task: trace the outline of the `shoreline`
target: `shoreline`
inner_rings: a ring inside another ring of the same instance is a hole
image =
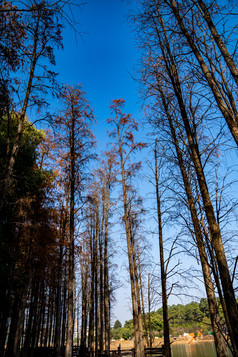
[[[214,342],[214,340],[212,336],[205,336],[204,338],[200,338],[202,337],[192,339],[183,337],[174,339],[175,338],[170,338],[171,345],[182,344],[192,344],[208,342]],[[111,349],[118,349],[119,345],[121,346],[121,350],[126,349],[130,349],[134,347],[134,341],[132,340],[114,340],[116,341],[111,341],[110,346]],[[155,339],[152,345],[153,348],[160,347],[163,343],[164,342],[163,338],[157,338],[159,339]],[[146,345],[146,343],[144,340],[144,345]]]

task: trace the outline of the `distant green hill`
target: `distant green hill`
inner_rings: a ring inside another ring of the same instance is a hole
[[[207,299],[203,298],[199,302],[192,302],[188,304],[184,305],[180,304],[169,306],[168,313],[169,311],[170,333],[174,336],[178,336],[186,332],[189,333],[194,332],[195,336],[200,330],[203,334],[207,334],[211,329],[211,324],[209,311],[208,306]],[[161,337],[163,333],[163,312],[161,308],[156,311],[150,313],[151,328],[151,332],[153,336],[157,336]],[[130,320],[125,322],[124,326],[119,328],[113,328],[111,332],[112,332],[112,338],[117,339],[123,338],[128,339],[133,337],[133,322],[134,321]],[[149,325],[149,314],[146,314],[147,325]],[[220,313],[222,318],[222,310],[220,307]],[[219,300],[218,303],[219,306]]]

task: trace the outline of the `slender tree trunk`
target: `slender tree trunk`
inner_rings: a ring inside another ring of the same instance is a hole
[[[71,127],[70,134],[70,217],[69,230],[70,228],[69,237],[69,265],[68,288],[68,301],[67,324],[67,331],[66,342],[65,357],[72,357],[73,347],[74,311],[74,217],[75,195],[75,123],[73,103],[72,101],[71,124],[70,122]]]
[[[167,291],[166,287],[167,279],[165,268],[164,259],[163,234],[162,229],[162,221],[161,202],[159,190],[159,176],[158,172],[157,153],[157,140],[155,143],[154,157],[155,155],[155,183],[156,191],[157,213],[158,224],[159,238],[159,247],[160,257],[161,279],[162,295],[163,315],[163,319],[164,341],[164,345],[165,357],[171,357],[170,339],[169,334],[170,336],[169,329],[168,309],[167,296]]]
[[[66,332],[66,327],[67,309],[66,307],[67,303],[67,282],[65,279],[64,283],[63,294],[63,300],[62,317],[62,326],[61,343],[61,349],[65,348]],[[67,275],[67,270],[65,265],[65,278]]]
[[[203,217],[202,207],[200,205],[200,200],[198,200],[199,204],[200,216],[201,217],[200,221],[203,234],[205,238],[206,246],[208,250],[210,259],[210,268],[212,272],[215,282],[216,287],[224,315],[227,328],[228,331],[231,331],[231,327],[229,319],[227,312],[226,305],[224,299],[223,292],[222,294],[222,289],[219,278],[219,274],[215,255],[211,246],[211,241],[208,233],[205,227],[205,225]],[[229,347],[235,357],[235,355],[230,343],[229,336],[226,339],[226,343],[228,347]]]
[[[6,291],[6,293],[4,297],[4,301],[2,303],[4,307],[5,305],[5,311],[1,311],[0,328],[0,356],[3,357],[4,355],[4,350],[7,336],[8,324],[9,308],[10,302],[9,304],[10,296],[10,292]]]
[[[125,174],[123,154],[122,146],[120,137],[118,131],[118,139],[120,158],[121,169],[122,185],[123,191],[124,213],[124,218],[126,233],[127,244],[128,254],[129,268],[131,288],[132,303],[133,319],[134,334],[135,344],[135,353],[136,357],[144,357],[144,347],[141,326],[140,322],[138,320],[138,310],[136,294],[135,277],[133,263],[133,255],[131,245],[131,239],[128,213],[127,192],[125,180]]]
[[[46,311],[46,298],[48,290],[48,288],[46,288],[44,292],[42,308],[41,328],[40,331],[40,345],[41,349],[43,347],[44,331],[45,327]]]
[[[98,336],[99,328],[99,312],[98,289],[98,243],[100,232],[99,226],[98,207],[98,203],[96,203],[96,225],[95,240],[95,244],[94,248],[95,248],[94,252],[95,260],[95,267],[94,286],[95,297],[94,295],[95,301],[95,357],[98,357],[98,344],[99,340]]]
[[[16,338],[22,331],[19,330],[21,323],[20,318],[21,320],[21,315],[22,297],[21,292],[19,295],[15,295],[12,311],[11,321],[8,338],[6,356],[8,357],[12,357],[14,354],[14,352],[17,353],[17,342]]]
[[[79,343],[80,339],[79,335],[80,323],[79,325],[80,317],[80,307],[79,300],[78,298],[77,311],[77,346],[79,346]]]
[[[100,315],[99,313],[100,320],[100,324],[99,343],[99,349],[100,353],[102,353],[104,348],[104,293],[103,274],[103,269],[104,271],[103,263],[102,248],[103,250],[102,243],[102,236],[100,239]]]
[[[68,202],[66,199],[66,205],[65,210],[62,206],[61,211],[61,222],[60,243],[59,250],[58,267],[57,286],[56,307],[56,324],[55,339],[56,357],[60,357],[62,353],[61,326],[62,326],[61,322],[62,322],[61,316],[62,312],[61,306],[62,298],[61,299],[62,291],[62,283],[63,261],[63,241],[65,237],[66,231],[66,223],[68,207]]]
[[[62,314],[61,306],[61,302],[62,282],[62,273],[63,253],[63,248],[62,243],[60,243],[59,252],[58,272],[57,286],[56,305],[56,324],[55,339],[56,357],[62,356],[61,355],[61,312]]]
[[[81,306],[82,311],[81,316],[81,338],[80,347],[82,351],[82,354],[85,353],[86,346],[87,332],[87,317],[88,311],[87,307],[88,305],[87,301],[88,297],[88,262],[82,261],[81,264],[81,275],[82,295],[82,301]]]
[[[95,298],[94,300],[95,292],[94,290],[95,286],[94,282],[95,280],[95,257],[94,252],[95,248],[95,234],[93,230],[93,222],[92,224],[92,234],[90,235],[91,239],[90,245],[91,257],[91,283],[90,296],[89,315],[89,327],[88,346],[91,352],[92,350],[93,352],[94,334],[94,329],[95,313],[94,308],[95,310],[94,302],[95,304]]]
[[[44,323],[44,319],[45,301],[45,286],[44,281],[45,280],[41,281],[40,296],[38,306],[38,323],[36,331],[36,341],[37,346],[41,345],[41,336],[42,330]]]
[[[44,334],[44,339],[43,343],[44,347],[47,347],[48,345],[48,339],[49,329],[50,313],[49,314],[50,308],[50,296],[49,298],[50,292],[50,288],[49,290],[47,300],[48,305],[47,308],[47,316],[45,329]]]
[[[104,215],[105,219],[104,220],[104,273],[104,313],[105,333],[105,349],[108,356],[109,356],[110,348],[110,295],[109,286],[108,265],[108,222],[109,214],[110,192],[110,177],[109,179],[108,186],[105,190],[106,192],[105,196],[106,196],[105,210]]]
[[[149,342],[149,347],[152,348],[153,339],[152,338],[151,321],[151,291],[150,284],[151,286],[150,281],[150,274],[148,274],[148,322],[149,334],[149,338],[150,344]]]
[[[48,331],[47,342],[47,346],[48,348],[51,347],[52,335],[53,319],[54,314],[53,313],[54,306],[53,303],[53,295],[52,288],[50,288],[49,305],[49,311],[48,309],[49,318],[48,323],[49,321]]]
[[[139,252],[137,249],[138,264],[139,276],[139,286],[141,294],[141,304],[143,317],[144,329],[145,329],[146,341],[147,347],[150,347],[150,341],[148,327],[146,315],[145,311],[144,300],[143,288],[142,279],[141,268]]]
[[[30,349],[32,346],[32,334],[34,318],[36,312],[38,296],[39,288],[39,283],[35,281],[33,281],[32,284],[32,289],[31,298],[29,315],[27,327],[24,344],[24,357],[28,354]]]
[[[140,349],[139,356],[144,352],[143,330],[142,315],[141,305],[141,301],[140,298],[143,293],[141,289],[140,291],[139,277],[137,260],[135,248],[135,243],[133,235],[130,229],[131,250],[132,252],[132,257],[134,273],[134,277],[136,292],[136,300],[137,310],[138,330],[138,352]]]

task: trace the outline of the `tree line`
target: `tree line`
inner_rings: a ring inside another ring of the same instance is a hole
[[[95,356],[105,350],[109,355],[111,334],[111,312],[116,286],[114,257],[115,247],[113,223],[120,220],[125,237],[133,321],[127,328],[133,330],[136,357],[142,357],[144,353],[144,337],[148,346],[152,345],[152,326],[163,318],[163,332],[166,357],[171,357],[170,336],[172,307],[168,307],[169,296],[178,292],[179,282],[186,274],[180,268],[180,261],[186,254],[194,257],[200,266],[207,298],[206,313],[210,318],[218,357],[226,357],[229,349],[234,356],[238,356],[238,311],[236,297],[237,269],[236,196],[232,191],[235,185],[225,172],[227,155],[237,159],[237,72],[234,16],[236,8],[232,1],[222,5],[215,0],[206,1],[200,0],[143,0],[132,18],[141,52],[139,76],[145,108],[145,119],[150,128],[150,137],[145,141],[135,139],[140,125],[131,114],[125,113],[125,99],[113,99],[111,106],[111,116],[108,120],[110,150],[98,156],[96,150],[96,139],[92,130],[96,118],[81,85],[71,86],[59,83],[53,69],[55,62],[54,50],[62,46],[62,28],[66,23],[75,26],[70,16],[73,4],[67,1],[33,1],[17,2],[0,1],[0,54],[2,63],[0,81],[0,173],[1,260],[0,355],[18,356],[21,350],[25,356],[30,356],[37,347],[55,347],[56,356],[71,357],[75,337],[83,352],[87,347],[95,352]],[[157,224],[154,233],[158,240],[160,276],[159,285],[146,270],[151,269],[146,254],[148,243],[143,223],[150,214]],[[141,174],[141,158],[145,149],[149,153],[150,181],[154,188],[154,204],[148,210],[138,189],[138,178]],[[161,295],[162,308],[157,316],[152,315],[153,296],[156,292]],[[54,95],[59,99],[59,108],[53,114],[49,105]],[[173,225],[172,239],[167,239],[166,228]],[[47,122],[47,130],[37,129],[41,121]]]
[[[194,333],[196,336],[201,335],[207,335],[212,333],[212,329],[209,310],[208,306],[208,302],[206,298],[202,298],[199,303],[194,301],[185,305],[182,304],[172,305],[168,307],[169,322],[171,335],[175,337],[181,336],[185,333]],[[155,337],[163,337],[163,308],[159,308],[159,309],[150,313],[150,318],[148,312],[146,315],[146,319],[151,319],[151,331],[149,331],[153,341],[155,341]],[[111,332],[113,338],[117,340],[121,339],[121,338],[126,340],[133,339],[133,320],[126,321],[123,327],[119,320],[116,321]],[[224,316],[221,315],[223,324],[224,331],[226,330],[226,326]],[[219,308],[221,309],[220,301],[218,301]],[[143,325],[143,330],[145,335],[145,330]]]

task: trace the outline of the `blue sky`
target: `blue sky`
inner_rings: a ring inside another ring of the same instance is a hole
[[[135,0],[129,3],[121,0],[89,0],[86,4],[75,10],[74,14],[76,21],[80,23],[78,27],[80,34],[76,39],[74,33],[70,28],[66,28],[63,33],[64,39],[64,51],[58,51],[56,58],[57,64],[56,69],[59,73],[59,80],[64,83],[67,83],[71,85],[80,83],[87,94],[87,97],[94,110],[98,124],[95,127],[94,131],[98,141],[98,146],[99,150],[105,150],[106,134],[106,125],[105,120],[109,117],[110,113],[109,107],[112,99],[124,98],[126,101],[126,111],[132,113],[139,121],[143,115],[140,111],[140,106],[138,92],[138,85],[132,77],[136,72],[136,68],[138,61],[138,52],[134,39],[134,35],[128,20],[128,14],[137,6]]]

